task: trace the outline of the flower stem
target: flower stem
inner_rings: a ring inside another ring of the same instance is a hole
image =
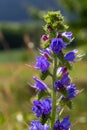
[[[52,97],[52,109],[51,122],[51,130],[53,130],[54,122],[55,124],[56,111],[56,91],[54,87],[54,83],[56,79],[56,75],[57,67],[57,57],[56,56],[54,57],[53,70],[52,82],[53,86]]]

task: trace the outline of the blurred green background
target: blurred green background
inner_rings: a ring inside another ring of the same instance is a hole
[[[72,110],[68,110],[67,106],[66,108],[65,115],[70,114],[71,116],[71,121],[73,125],[72,130],[86,130],[87,128],[87,72],[87,15],[86,17],[87,11],[87,1],[85,0],[84,1],[78,0],[74,1],[70,0],[60,0],[62,1],[54,0],[44,0],[43,2],[40,0],[35,1],[35,0],[30,1],[28,0],[11,1],[1,0],[0,3],[0,130],[19,130],[19,129],[23,130],[27,130],[27,124],[29,124],[30,120],[34,119],[35,117],[32,112],[31,110],[32,106],[32,99],[34,98],[35,92],[35,91],[28,86],[28,82],[33,83],[32,76],[34,75],[38,75],[37,71],[32,69],[32,68],[27,67],[26,64],[34,64],[35,62],[35,58],[38,54],[38,49],[40,46],[40,39],[42,34],[44,34],[42,27],[44,24],[43,18],[42,17],[45,12],[54,10],[60,10],[65,17],[65,19],[66,23],[70,25],[69,31],[72,31],[75,38],[75,39],[72,43],[68,48],[67,51],[71,50],[77,47],[80,53],[85,53],[85,56],[84,56],[82,61],[73,64],[73,71],[69,71],[72,78],[72,82],[76,84],[78,89],[84,89],[84,91],[76,97],[73,101],[73,108]],[[48,78],[48,82],[46,79],[46,82],[49,86],[49,80]]]

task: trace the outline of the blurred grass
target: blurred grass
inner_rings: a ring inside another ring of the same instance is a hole
[[[15,51],[5,52],[0,52],[0,100],[0,130],[4,129],[9,130],[19,130],[19,129],[23,130],[27,130],[27,126],[23,123],[19,123],[17,120],[18,116],[21,115],[23,116],[25,122],[29,123],[29,121],[35,117],[32,113],[31,110],[31,101],[35,94],[34,90],[28,86],[28,82],[31,83],[33,83],[32,76],[34,75],[38,75],[36,70],[32,69],[33,68],[29,68],[24,64],[30,64],[35,60],[36,54],[36,53],[23,50],[19,51],[20,50],[13,50]],[[77,88],[79,89],[83,89],[84,87],[84,91],[74,99],[74,102],[72,111],[68,111],[68,109],[66,109],[65,115],[67,114],[71,116],[71,120],[73,123],[77,122],[75,126],[71,129],[74,130],[86,130],[87,128],[87,109],[86,111],[87,105],[87,81],[87,64],[86,59],[83,63],[82,61],[73,64],[73,71],[70,71],[70,74],[72,78],[72,82],[77,84]],[[25,59],[27,60],[22,60],[22,58],[25,54],[29,57]],[[46,81],[48,85],[50,85],[49,83],[50,79],[48,79],[48,83],[46,79]]]
[[[29,51],[25,49],[20,49],[16,50],[18,49],[14,50],[2,51],[0,53],[0,63],[14,63],[27,62],[25,61],[30,62],[31,62],[35,59],[36,53],[35,52],[31,50]],[[32,57],[32,58],[31,59],[31,57]]]

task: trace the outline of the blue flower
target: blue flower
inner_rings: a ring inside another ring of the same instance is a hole
[[[34,102],[33,100],[33,105],[34,105],[32,109],[32,110],[35,114],[38,118],[39,117],[42,116],[43,112],[43,108],[41,102],[42,101],[36,100]]]
[[[35,68],[40,70],[44,73],[49,69],[50,63],[47,59],[47,58],[43,56],[41,57],[37,57],[36,60],[36,64]]]
[[[73,39],[72,36],[72,32],[64,32],[63,31],[62,36],[67,38],[71,43]]]
[[[68,74],[69,73],[64,73],[64,74],[61,80],[62,85],[66,86],[70,85],[70,78]]]
[[[54,84],[54,86],[57,91],[61,90],[64,86],[62,85],[61,80],[56,80]]]
[[[41,100],[43,101],[36,100],[33,102],[33,106],[34,105],[32,109],[32,110],[36,115],[37,117],[41,117],[42,115],[46,115],[50,114],[50,113],[52,109],[52,102],[50,98],[46,98],[46,99]]]
[[[63,47],[64,49],[65,45],[61,38],[54,38],[51,43],[50,46],[51,50],[56,54],[58,54],[62,49]]]
[[[65,60],[72,62],[75,62],[76,56],[75,54],[79,51],[76,49],[68,53],[64,56]]]
[[[57,71],[57,76],[61,76],[62,75],[65,73],[67,73],[67,68],[65,67],[59,67]]]
[[[57,120],[54,126],[53,130],[70,130],[70,127],[69,116],[65,117],[60,123],[60,120]]]
[[[61,90],[64,86],[66,86],[70,85],[70,78],[68,74],[69,73],[64,73],[62,78],[60,80],[56,80],[54,84],[54,86],[57,91]]]
[[[40,50],[41,55],[47,58],[48,59],[51,55],[51,50],[49,48],[45,48],[47,49]]]
[[[51,112],[52,108],[52,100],[49,98],[44,99],[42,100],[43,112],[44,115],[47,115]]]
[[[30,130],[49,130],[49,125],[45,124],[43,125],[39,122],[41,121],[36,120],[32,120],[34,121],[31,121],[31,125]]]
[[[45,83],[41,81],[36,77],[34,76],[33,78],[36,82],[37,83],[33,86],[38,90],[36,91],[40,90],[38,91],[43,91],[48,89],[48,87]]]
[[[76,87],[76,85],[74,84],[72,84],[66,88],[68,95],[68,97],[66,98],[70,99],[74,98],[77,94]]]

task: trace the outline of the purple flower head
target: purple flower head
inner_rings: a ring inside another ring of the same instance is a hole
[[[36,120],[32,120],[34,121],[31,121],[31,125],[30,130],[49,130],[49,125],[45,124],[43,125],[39,122],[41,121]]]
[[[42,101],[36,100],[34,101],[33,102],[33,106],[32,110],[35,114],[38,118],[39,117],[42,116],[43,110],[43,108],[41,102]]]
[[[54,126],[53,130],[70,130],[70,127],[69,116],[65,117],[60,123],[60,120],[57,120]]]
[[[70,78],[68,74],[69,73],[64,73],[64,74],[61,80],[62,85],[66,86],[70,85]]]
[[[37,57],[36,60],[36,64],[35,68],[41,70],[43,72],[45,72],[49,69],[50,63],[47,59],[47,58],[43,56],[41,57]]]
[[[50,46],[51,50],[56,54],[58,54],[65,46],[65,44],[61,38],[54,38],[51,43]]]
[[[64,59],[71,62],[75,62],[76,56],[75,54],[79,51],[76,49],[68,53],[64,56],[66,58]]]
[[[54,86],[57,91],[62,90],[60,89],[64,88],[64,86],[66,86],[70,85],[70,78],[68,74],[69,73],[64,73],[62,78],[60,80],[56,80],[54,84]]]
[[[62,37],[66,37],[69,41],[70,40],[71,43],[73,39],[72,36],[72,32],[63,32],[62,35]]]
[[[66,98],[70,99],[74,98],[77,94],[76,87],[76,85],[74,84],[72,84],[66,88],[68,95],[68,97]]]
[[[46,99],[41,100],[43,101],[36,100],[33,102],[33,106],[34,105],[32,109],[32,110],[36,115],[37,117],[41,117],[42,115],[46,115],[50,114],[50,113],[52,109],[52,102],[50,98],[46,98]]]
[[[51,112],[52,108],[52,100],[49,98],[44,99],[42,100],[43,112],[44,115],[47,115]]]
[[[64,86],[62,84],[61,80],[56,80],[54,84],[54,86],[57,91],[61,90]]]
[[[48,88],[48,87],[45,83],[41,81],[36,77],[34,75],[33,79],[36,81],[36,85],[35,83],[34,88],[38,89],[36,90],[39,91],[37,90],[42,91],[49,89]]]

